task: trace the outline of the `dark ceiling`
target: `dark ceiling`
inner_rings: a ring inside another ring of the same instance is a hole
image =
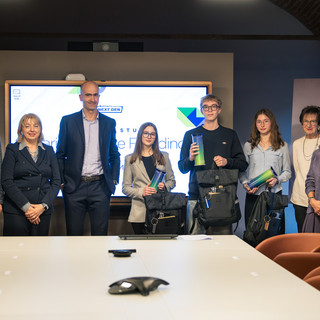
[[[269,39],[274,40],[320,40],[320,0],[163,0],[159,1],[147,0],[68,0],[64,1],[34,0],[0,0],[0,50],[53,50],[61,50],[61,43],[67,44],[74,43],[102,41],[130,41],[140,43],[150,40],[164,39],[191,40],[212,40],[216,39],[229,40]]]
[[[273,3],[286,11],[297,19],[309,29],[315,36],[320,36],[320,0],[269,0]]]

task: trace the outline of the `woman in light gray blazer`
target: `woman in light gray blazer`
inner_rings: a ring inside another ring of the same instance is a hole
[[[137,234],[145,233],[144,222],[145,224],[146,208],[143,196],[154,194],[158,191],[150,186],[150,184],[156,169],[166,172],[165,178],[165,182],[161,182],[158,187],[161,191],[165,188],[169,191],[175,187],[176,182],[169,158],[168,153],[159,151],[159,142],[157,128],[153,123],[148,122],[143,124],[142,124],[138,131],[136,143],[133,153],[126,156],[125,161],[123,182],[122,189],[123,193],[132,198],[132,204],[128,220],[132,225],[134,232]]]

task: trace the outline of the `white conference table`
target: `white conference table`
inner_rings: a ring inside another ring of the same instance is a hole
[[[210,240],[193,241],[180,239],[172,240],[120,240],[117,236],[105,237],[0,237],[0,319],[28,320],[75,319],[79,320],[110,319],[269,319],[320,319],[318,308],[320,301],[320,292],[315,289],[264,256],[235,236],[215,236]],[[148,296],[143,296],[138,293],[127,295],[112,295],[107,292],[111,283],[124,278],[134,276],[149,276],[158,277],[169,282],[168,286],[161,285]],[[134,249],[138,251],[128,258],[117,258],[108,252],[109,249]]]

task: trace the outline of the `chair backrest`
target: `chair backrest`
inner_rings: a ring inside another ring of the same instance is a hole
[[[310,278],[306,280],[305,281],[312,286],[319,290],[320,290],[320,275],[316,276]]]
[[[311,251],[314,252],[320,252],[320,246],[318,246],[316,247]]]
[[[306,252],[286,252],[277,255],[274,259],[274,261],[289,271],[297,276],[302,279],[312,270],[320,266],[320,253]]]
[[[265,240],[256,246],[256,249],[271,259],[274,259],[278,254],[286,252],[310,252],[315,248],[320,246],[320,233],[294,233],[290,234],[283,234],[272,237]]]
[[[308,280],[306,279],[316,276],[320,276],[320,266],[310,271],[304,278],[304,280]]]

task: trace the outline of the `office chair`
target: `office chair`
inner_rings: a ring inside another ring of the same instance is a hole
[[[303,280],[307,280],[309,278],[317,276],[320,276],[320,266],[318,267],[317,267],[309,272],[304,278]]]
[[[320,246],[318,246],[314,248],[311,252],[320,252]]]
[[[320,233],[293,233],[291,234],[283,234],[279,235],[266,239],[257,245],[256,248],[257,250],[268,257],[273,260],[278,254],[286,252],[309,252],[316,248],[320,248]]]
[[[275,262],[297,276],[302,279],[312,270],[320,266],[320,253],[306,252],[287,252],[278,254],[274,259],[274,263]]]
[[[316,276],[310,278],[306,280],[305,281],[312,286],[317,289],[320,290],[320,275]]]

